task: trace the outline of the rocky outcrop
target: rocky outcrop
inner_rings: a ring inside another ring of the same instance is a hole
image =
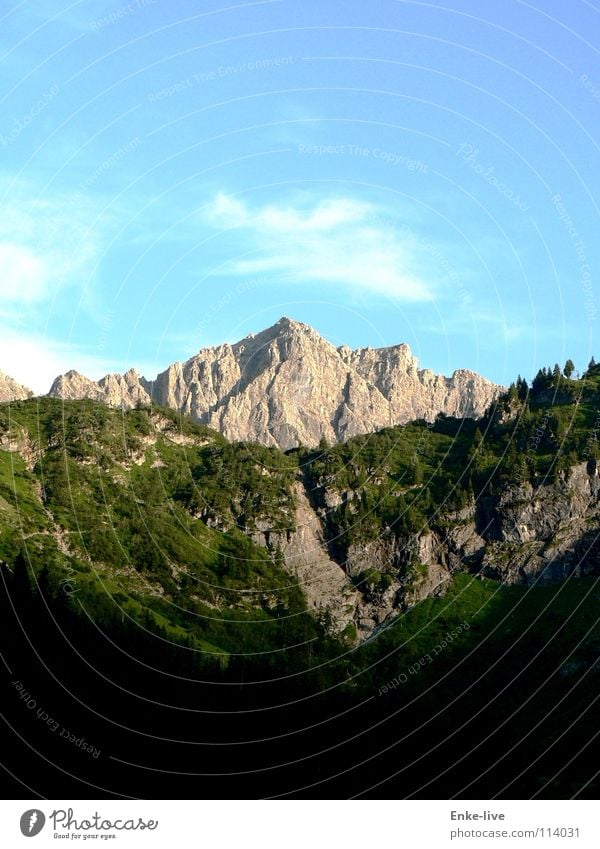
[[[0,403],[27,399],[33,396],[33,392],[7,375],[0,371]]]
[[[66,401],[88,398],[94,400],[104,400],[100,391],[98,383],[88,378],[74,370],[67,371],[67,373],[56,378],[53,383],[48,394],[52,397],[56,397]]]
[[[352,615],[359,639],[366,639],[388,620],[420,600],[443,592],[454,573],[468,572],[510,584],[547,584],[568,578],[600,575],[600,479],[595,461],[577,464],[550,482],[544,481],[534,486],[529,481],[508,487],[499,494],[484,496],[458,512],[439,515],[436,521],[416,534],[404,536],[385,531],[378,537],[360,544],[352,544],[337,563],[356,593]],[[320,605],[332,604],[331,592],[336,596],[335,605],[341,601],[337,586],[332,585],[320,593]],[[316,506],[314,515],[326,527],[327,509]],[[324,505],[331,493],[321,493]]]
[[[15,425],[12,429],[0,433],[0,451],[4,451],[20,454],[28,470],[32,472],[40,457],[40,452],[38,444],[33,440],[26,429]]]
[[[273,531],[266,522],[252,533],[253,541],[267,548],[274,556],[281,556],[288,572],[299,584],[305,593],[308,609],[321,620],[331,634],[346,636],[350,641],[366,639],[391,616],[401,607],[402,587],[398,581],[390,580],[387,585],[368,585],[361,575],[367,568],[380,569],[382,574],[394,574],[394,563],[400,559],[381,546],[379,540],[373,547],[354,552],[354,560],[341,565],[331,557],[319,515],[310,502],[302,483],[298,480],[294,487],[296,508],[293,525],[286,531]]]
[[[400,424],[421,418],[431,422],[440,411],[449,416],[478,418],[484,413],[498,393],[499,388],[475,372],[464,370],[456,370],[450,379],[426,369],[418,369],[418,362],[406,344],[380,349],[369,348],[352,351],[346,348],[340,349],[340,353],[348,363],[369,385],[373,385],[387,401],[390,407],[392,424]]]
[[[301,444],[314,447],[322,439],[333,442],[419,418],[432,421],[439,412],[460,417],[482,416],[501,388],[473,372],[458,370],[449,378],[421,369],[406,344],[380,349],[365,348],[354,351],[344,346],[336,348],[307,325],[283,317],[275,326],[235,343],[204,349],[184,363],[174,363],[150,383],[132,371],[124,375],[110,375],[95,383],[72,371],[56,379],[49,395],[65,398],[91,397],[116,406],[130,407],[151,400],[187,414],[221,432],[231,440],[256,441],[286,450]]]
[[[486,526],[487,543],[481,562],[482,574],[507,583],[549,583],[566,578],[600,574],[600,480],[595,460],[572,466],[555,481],[534,486],[528,483],[508,488],[498,497],[486,499],[481,504],[478,521]]]
[[[110,374],[96,382],[73,370],[56,378],[49,391],[49,396],[68,400],[79,400],[87,398],[105,403],[111,406],[127,409],[133,408],[140,404],[149,404],[151,400],[143,385],[143,380],[134,369],[130,369],[124,375]]]
[[[253,536],[255,541],[281,556],[290,575],[298,582],[305,594],[309,610],[324,622],[332,633],[341,634],[357,620],[357,608],[361,602],[361,595],[355,588],[342,568],[329,556],[320,522],[309,502],[301,483],[297,482],[294,488],[296,507],[293,528],[284,532],[272,532],[266,524]]]

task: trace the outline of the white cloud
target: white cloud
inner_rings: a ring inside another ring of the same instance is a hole
[[[76,286],[82,294],[87,290],[106,230],[107,215],[98,215],[96,205],[79,193],[61,193],[51,198],[41,199],[35,195],[34,187],[23,182],[11,184],[9,180],[0,176],[0,307],[3,311],[20,309],[24,318],[27,310],[50,301],[62,292]]]
[[[147,362],[130,362],[126,363],[97,355],[91,354],[78,345],[46,337],[15,332],[0,326],[0,370],[32,390],[37,394],[46,394],[55,378],[73,368],[90,379],[97,380],[109,373],[123,373],[132,366],[136,367],[140,374],[152,379],[157,373],[157,365]]]
[[[224,229],[240,229],[248,235],[250,258],[234,259],[223,268],[226,273],[244,274],[284,274],[287,282],[317,283],[323,282],[361,289],[408,301],[424,301],[432,299],[430,288],[413,270],[417,264],[410,242],[400,234],[374,205],[341,197],[296,205],[270,204],[255,208],[225,194],[219,194],[208,207],[206,215],[211,223]]]
[[[92,379],[98,379],[108,373],[123,370],[122,364],[97,356],[91,355],[74,345],[46,338],[19,333],[4,328],[0,329],[0,370],[31,389],[37,394],[47,393],[54,379],[59,375],[74,368]]]
[[[97,301],[103,296],[97,284],[96,266],[109,239],[111,229],[118,225],[119,210],[104,211],[100,197],[85,197],[80,191],[58,192],[42,197],[32,180],[11,180],[8,176],[0,174],[0,370],[39,393],[46,393],[57,375],[74,368],[93,379],[97,379],[109,372],[123,371],[131,365],[109,360],[104,352],[69,343],[68,335],[75,309],[83,308],[91,322],[106,312],[97,308]],[[46,338],[44,327],[51,335]]]
[[[47,277],[47,271],[44,263],[29,249],[10,243],[0,242],[0,297],[3,303],[23,302],[29,303],[39,300],[45,296]]]

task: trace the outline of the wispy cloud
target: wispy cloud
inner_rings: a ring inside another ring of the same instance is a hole
[[[45,295],[47,279],[47,270],[42,260],[27,248],[11,243],[0,242],[0,297],[3,303],[29,303],[40,300]]]
[[[75,308],[81,306],[92,321],[104,312],[97,309],[96,267],[113,223],[107,214],[99,212],[103,206],[77,192],[58,192],[42,198],[30,181],[12,181],[0,175],[0,369],[39,393],[47,392],[51,382],[58,373],[75,367],[94,378],[120,367],[98,351],[90,354],[66,341]],[[45,328],[51,338],[45,339]]]
[[[412,254],[409,240],[404,239],[386,217],[386,213],[373,204],[344,197],[313,200],[309,202],[302,200],[295,204],[270,204],[254,207],[229,195],[219,193],[208,206],[205,215],[210,223],[225,230],[238,229],[247,236],[246,257],[228,262],[223,271],[239,275],[258,274],[285,275],[286,282],[326,283],[373,292],[406,301],[430,301],[433,295],[429,284],[418,276],[416,259]]]
[[[478,346],[487,350],[497,350],[501,347],[509,347],[516,341],[534,337],[541,333],[545,336],[552,332],[550,328],[536,328],[535,322],[527,323],[522,315],[506,312],[496,304],[490,303],[486,305],[481,303],[476,307],[465,305],[460,309],[448,308],[438,312],[433,316],[429,316],[419,324],[420,331],[430,336],[439,336],[446,337],[460,334],[476,341]]]
[[[7,190],[8,181],[0,178],[0,295],[2,311],[18,310],[21,317],[26,317],[26,311],[52,301],[65,290],[75,287],[83,294],[93,274],[95,263],[99,256],[107,222],[106,215],[98,215],[98,207],[80,194],[61,193],[50,199],[39,199],[31,186],[21,183]]]

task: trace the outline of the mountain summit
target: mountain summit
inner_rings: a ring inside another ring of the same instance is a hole
[[[26,387],[20,384],[12,378],[0,371],[0,402],[7,402],[26,399],[33,395],[32,391]]]
[[[406,343],[381,349],[336,347],[307,325],[283,316],[274,326],[236,342],[204,349],[184,363],[175,362],[149,382],[130,369],[125,375],[108,375],[96,383],[73,371],[56,378],[48,395],[65,399],[91,398],[126,408],[151,401],[181,411],[223,433],[229,439],[255,441],[287,450],[300,444],[315,446],[322,438],[334,442],[420,418],[432,421],[438,413],[460,417],[477,417],[483,414],[501,388],[472,371],[458,370],[449,378],[420,368]]]

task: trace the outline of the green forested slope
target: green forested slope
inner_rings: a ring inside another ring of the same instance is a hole
[[[253,543],[257,527],[283,533],[294,532],[294,481],[301,479],[318,510],[328,492],[338,494],[336,506],[320,510],[332,553],[342,566],[349,545],[388,534],[405,535],[446,518],[468,503],[520,481],[543,482],[557,478],[567,467],[581,461],[593,463],[598,455],[595,424],[600,404],[600,367],[591,367],[580,381],[553,372],[538,375],[530,391],[520,379],[481,422],[440,418],[433,424],[418,422],[350,440],[347,444],[310,451],[302,448],[287,453],[250,444],[229,444],[221,435],[167,410],[152,408],[124,412],[87,401],[65,402],[44,397],[0,406],[0,557],[11,569],[19,555],[32,566],[31,581],[41,573],[52,592],[67,595],[70,604],[110,620],[128,618],[175,640],[198,648],[207,662],[226,663],[229,656],[241,653],[268,656],[284,647],[318,642],[325,656],[338,651],[307,611],[303,593],[276,552]]]

